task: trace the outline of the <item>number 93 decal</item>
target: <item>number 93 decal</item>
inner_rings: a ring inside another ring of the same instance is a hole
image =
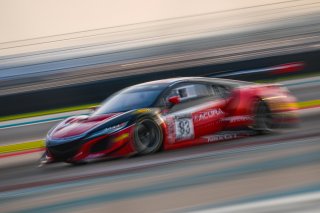
[[[176,118],[175,123],[175,130],[176,139],[180,140],[185,139],[190,139],[194,137],[194,131],[193,122],[191,118]]]

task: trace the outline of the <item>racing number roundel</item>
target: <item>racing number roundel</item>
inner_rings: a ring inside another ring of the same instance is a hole
[[[189,139],[193,138],[194,134],[194,130],[192,118],[176,118],[175,122],[176,138],[178,140]]]

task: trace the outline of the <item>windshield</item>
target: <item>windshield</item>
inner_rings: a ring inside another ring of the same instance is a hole
[[[102,114],[121,112],[142,108],[151,107],[152,105],[160,94],[162,90],[158,89],[155,90],[125,91],[116,94],[107,99],[98,110],[94,113],[95,115]]]

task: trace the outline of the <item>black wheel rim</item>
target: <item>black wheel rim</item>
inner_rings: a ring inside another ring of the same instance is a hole
[[[135,131],[135,141],[138,151],[141,152],[145,153],[154,152],[158,147],[161,142],[161,138],[159,126],[152,120],[148,119],[138,122]]]

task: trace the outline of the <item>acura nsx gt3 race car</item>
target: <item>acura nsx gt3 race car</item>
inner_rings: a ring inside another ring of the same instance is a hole
[[[99,158],[111,158],[141,154],[149,154],[162,150],[166,150],[233,139],[246,136],[253,132],[262,133],[272,132],[274,129],[296,123],[297,119],[295,112],[296,108],[295,99],[288,90],[279,85],[273,84],[260,84],[224,79],[194,77],[176,78],[154,81],[136,85],[126,88],[114,94],[105,100],[100,107],[91,114],[71,117],[61,122],[48,133],[46,140],[46,149],[41,159],[42,164],[62,161],[76,164]]]

